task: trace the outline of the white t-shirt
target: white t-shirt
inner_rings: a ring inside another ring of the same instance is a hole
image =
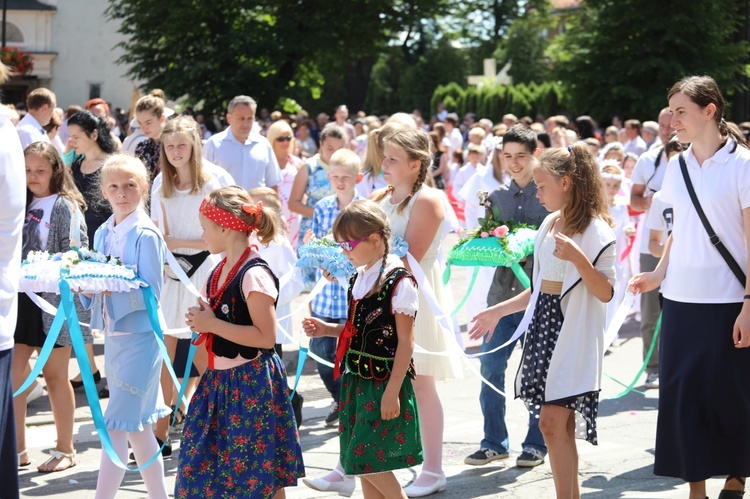
[[[281,171],[271,145],[266,138],[252,131],[244,143],[240,143],[231,131],[231,126],[222,132],[214,135],[206,141],[203,151],[204,158],[218,165],[226,170],[243,189],[249,190],[258,187],[274,187],[282,182]]]
[[[11,110],[0,104],[0,180],[0,198],[2,202],[0,206],[0,352],[11,349],[17,320],[17,302],[20,273],[22,242],[22,231],[26,199],[25,164],[22,146],[16,129],[10,120]]]
[[[58,195],[54,194],[49,196],[41,198],[34,197],[31,202],[27,211],[23,229],[23,254],[25,258],[29,251],[42,251],[46,250],[50,227],[50,218],[53,207]]]
[[[50,139],[38,121],[28,112],[19,122],[16,127],[22,146],[24,149],[32,143],[40,141],[49,143]]]
[[[450,142],[450,147],[448,151],[447,150],[448,157],[452,159],[453,152],[463,147],[463,136],[458,128],[454,128],[447,136]]]
[[[711,243],[689,196],[680,168],[677,155],[670,160],[664,180],[661,198],[663,202],[673,205],[674,221],[671,247],[666,277],[660,289],[667,299],[688,303],[738,303],[743,301],[744,289],[717,250]],[[684,154],[689,174],[696,193],[708,220],[724,245],[742,268],[746,269],[747,257],[742,211],[750,206],[750,150],[739,147],[731,154],[736,142],[730,139],[725,146],[700,166],[692,153],[692,145]]]
[[[454,194],[455,193],[459,193],[463,187],[473,176],[479,172],[483,172],[486,168],[484,165],[478,164],[475,168],[471,163],[467,163],[459,169],[452,180]]]
[[[478,192],[482,191],[490,193],[500,187],[501,183],[497,181],[494,175],[493,169],[489,167],[484,167],[477,170],[476,174],[472,176],[456,194],[456,198],[465,202],[464,212],[466,227],[471,228],[475,227],[479,225],[478,219],[484,217],[486,212],[485,207],[479,204]]]
[[[624,153],[633,153],[640,157],[648,148],[646,143],[639,135],[635,139],[627,141],[623,144]]]
[[[236,185],[232,177],[228,172],[221,167],[210,162],[204,159],[202,165],[204,171],[219,182],[219,187],[224,187],[232,185]],[[153,181],[150,193],[152,198],[153,198],[156,192],[161,185],[163,180],[162,173],[160,172]],[[156,220],[154,211],[152,205],[151,214],[152,219]]]
[[[644,196],[650,196],[662,189],[663,181],[667,167],[668,159],[661,148],[652,149],[642,154],[635,165],[631,179],[632,185],[645,185]],[[639,252],[642,254],[650,254],[648,247],[648,236],[640,237]],[[655,167],[657,157],[660,157],[659,166]]]
[[[662,244],[665,244],[670,233],[671,235],[674,220],[673,213],[673,207],[663,201],[661,191],[654,194],[645,224],[646,229],[662,231],[663,235]]]

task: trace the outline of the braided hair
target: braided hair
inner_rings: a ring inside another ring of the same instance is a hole
[[[429,135],[421,129],[399,128],[386,136],[384,140],[384,144],[393,146],[401,149],[406,152],[408,161],[420,161],[420,166],[419,173],[412,186],[410,193],[398,206],[397,211],[399,214],[407,207],[411,199],[419,190],[425,182],[432,160],[433,153],[432,148],[432,141]],[[392,192],[395,187],[389,185],[389,191]]]

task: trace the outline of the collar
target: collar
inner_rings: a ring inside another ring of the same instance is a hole
[[[244,145],[248,145],[255,142],[258,142],[258,138],[252,129],[248,137],[244,143],[240,142],[233,133],[230,125],[226,130],[228,139],[238,144]]]
[[[142,209],[138,208],[124,219],[119,224],[115,225],[115,219],[113,214],[109,219],[106,226],[110,232],[117,237],[121,237],[129,231],[139,220],[143,211]]]
[[[735,146],[735,141],[729,136],[724,146],[717,151],[714,155],[707,160],[715,163],[724,164],[732,157],[732,151]],[[699,165],[698,162],[693,153],[693,145],[691,144],[688,149],[686,155],[688,159],[688,164]]]
[[[536,193],[536,185],[532,179],[523,189],[518,185],[514,179],[511,179],[511,183],[510,183],[508,188],[511,195],[515,195],[521,193],[533,195]]]
[[[19,126],[26,125],[32,125],[35,129],[40,130],[44,132],[43,128],[33,115],[29,111],[22,119],[19,123]]]

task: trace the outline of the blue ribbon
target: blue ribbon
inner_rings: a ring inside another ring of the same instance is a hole
[[[166,440],[155,454],[143,466],[131,468],[124,464],[115,451],[108,433],[89,362],[74,302],[74,297],[65,275],[61,275],[59,283],[60,297],[60,304],[43,346],[29,376],[13,395],[15,397],[21,394],[32,384],[47,362],[62,328],[63,323],[67,320],[71,338],[72,347],[79,365],[85,393],[92,415],[94,425],[99,435],[103,450],[117,467],[126,471],[139,472],[149,466],[158,458],[166,444]],[[163,358],[174,383],[179,389],[178,401],[183,400],[187,383],[180,384],[174,372],[163,338],[163,332],[158,317],[158,305],[152,288],[146,285],[142,290],[147,313]],[[186,363],[185,373],[189,373],[197,347],[191,343]],[[176,420],[176,410],[170,425],[170,431]]]
[[[294,396],[297,390],[298,383],[302,374],[304,366],[308,353],[308,348],[300,346],[299,351],[295,379],[292,391],[290,394],[289,399],[291,400]]]

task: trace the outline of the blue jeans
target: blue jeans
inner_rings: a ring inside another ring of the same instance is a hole
[[[311,339],[309,349],[312,353],[334,364],[337,344],[337,338],[331,337],[319,337]],[[317,368],[321,379],[335,402],[339,402],[340,388],[340,379],[334,380],[334,369],[316,361]],[[321,316],[312,312],[312,317],[316,318],[328,323],[341,324],[345,323],[347,319],[336,319]]]
[[[480,448],[488,448],[500,453],[509,453],[509,437],[505,421],[506,405],[505,397],[499,394],[483,382],[480,393],[480,404],[484,419],[484,437],[480,444]],[[518,340],[496,352],[480,357],[481,369],[481,375],[500,390],[505,391],[505,373],[509,358]],[[523,311],[501,318],[495,329],[492,337],[489,342],[482,342],[481,352],[492,350],[508,341],[523,318]],[[530,414],[529,419],[529,428],[522,447],[532,447],[546,454],[547,450],[539,426],[539,420]]]

